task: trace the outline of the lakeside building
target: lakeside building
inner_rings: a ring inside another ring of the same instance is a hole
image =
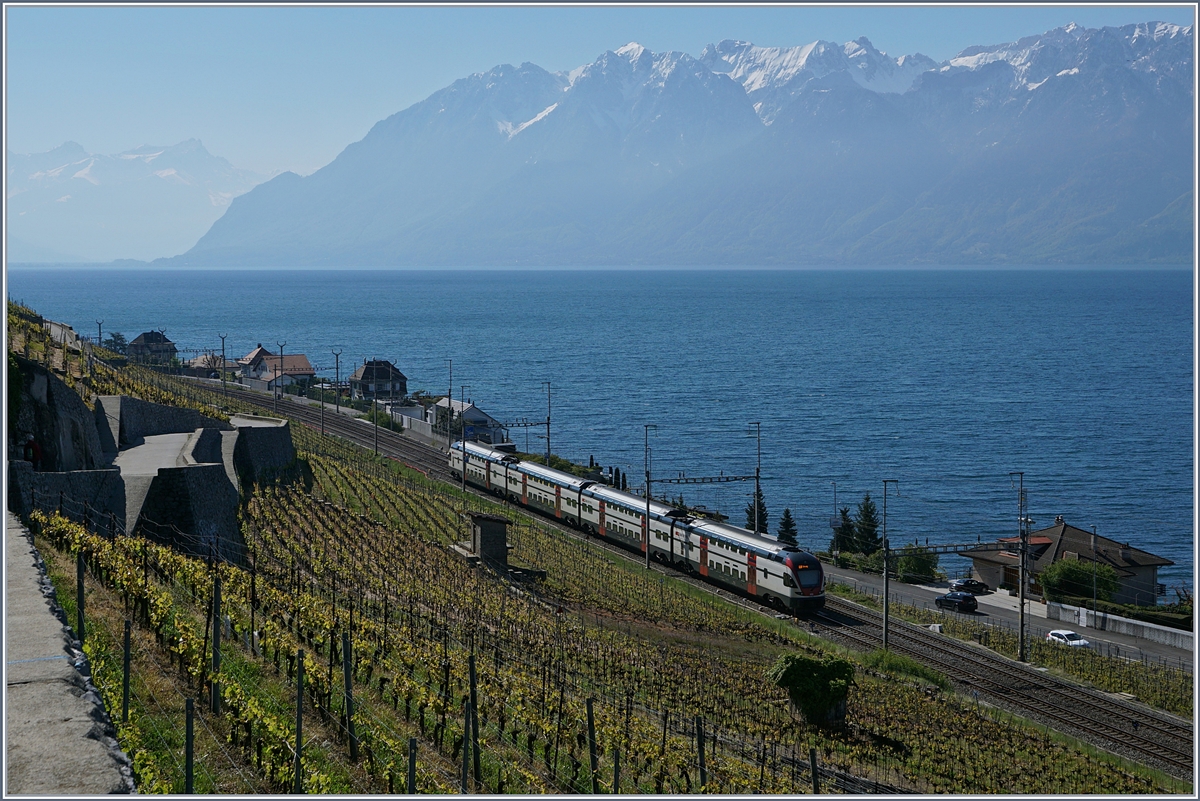
[[[483,442],[489,444],[507,442],[507,430],[495,419],[469,401],[463,402],[443,397],[426,410],[426,420],[431,426],[440,427],[445,431],[446,410],[449,409],[454,418],[462,420],[462,439]]]
[[[285,387],[295,384],[306,385],[315,378],[315,371],[305,354],[290,354],[276,355],[265,349],[260,343],[253,351],[237,361],[239,375],[246,386],[259,390],[272,391],[279,386]]]
[[[394,364],[386,360],[366,360],[350,377],[349,382],[351,398],[362,400],[382,400],[403,399],[407,394],[407,378]]]
[[[1050,564],[1065,559],[1110,566],[1117,572],[1119,588],[1110,600],[1120,604],[1157,605],[1157,598],[1165,594],[1165,586],[1157,581],[1157,568],[1174,564],[1171,560],[1067,524],[1059,515],[1052,526],[1030,533],[1028,538],[1029,556],[1029,569],[1035,593],[1041,594],[1037,576]],[[1019,586],[1019,559],[1020,537],[998,538],[1006,547],[998,551],[966,551],[961,554],[973,560],[973,576],[993,588],[1003,585],[1014,587]]]
[[[130,359],[142,362],[165,363],[176,357],[177,349],[174,343],[165,337],[164,333],[157,331],[142,332],[127,345],[127,355]]]

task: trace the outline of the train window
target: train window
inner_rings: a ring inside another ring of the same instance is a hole
[[[786,587],[792,588],[796,586],[790,574],[786,573],[784,575],[784,582]]]
[[[741,580],[746,580],[746,576],[745,572],[741,572],[740,575]]]

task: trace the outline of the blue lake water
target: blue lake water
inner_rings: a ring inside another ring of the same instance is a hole
[[[341,350],[342,378],[365,358],[393,359],[408,377],[410,390],[446,393],[453,359],[453,386],[499,420],[545,418],[547,381],[551,382],[552,450],[571,459],[619,466],[635,484],[643,480],[644,423],[658,426],[650,438],[655,477],[753,474],[757,452],[751,421],[761,422],[763,487],[772,530],[785,506],[797,520],[802,544],[824,548],[835,503],[853,506],[868,490],[882,507],[882,479],[898,479],[899,497],[888,491],[888,527],[892,541],[969,542],[1016,534],[1016,493],[1008,473],[1022,470],[1036,529],[1056,517],[1176,561],[1158,575],[1167,585],[1192,584],[1194,559],[1193,274],[1187,270],[890,270],[204,271],[9,271],[7,294],[85,334],[120,331],[128,338],[160,327],[184,351],[220,350],[219,333],[227,333],[227,356],[241,357],[257,344],[306,354],[323,375],[334,376],[333,350]],[[741,524],[752,483],[677,487],[688,501],[719,509]],[[518,444],[540,451],[539,429],[513,429]],[[942,563],[953,572],[966,564],[953,556]]]

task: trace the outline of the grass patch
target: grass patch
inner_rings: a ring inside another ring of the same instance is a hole
[[[890,651],[877,649],[862,655],[861,660],[866,667],[893,675],[903,675],[925,681],[947,691],[951,688],[951,683],[945,675],[906,656]]]

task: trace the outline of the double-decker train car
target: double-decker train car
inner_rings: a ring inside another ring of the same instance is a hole
[[[652,559],[671,564],[720,585],[757,598],[767,604],[797,613],[818,611],[825,605],[824,571],[816,556],[742,528],[688,515],[685,511],[651,499],[647,516],[647,499],[535,463],[521,461],[515,455],[471,442],[452,444],[448,464],[453,475],[474,485],[587,532],[645,553],[648,547]]]

